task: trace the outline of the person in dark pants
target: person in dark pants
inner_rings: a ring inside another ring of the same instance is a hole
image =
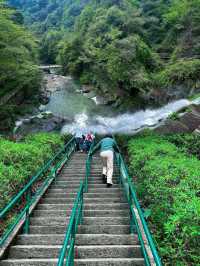
[[[95,137],[92,133],[91,131],[90,133],[86,134],[86,140],[85,138],[87,147],[87,152],[89,152],[90,148]]]
[[[77,129],[74,135],[76,143],[76,149],[77,151],[81,150],[81,146],[82,136],[82,131],[79,129]]]

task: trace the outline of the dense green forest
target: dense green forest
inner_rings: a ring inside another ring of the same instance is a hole
[[[166,101],[172,98],[186,96],[195,92],[199,89],[200,57],[199,37],[200,33],[200,0],[194,0],[94,0],[64,0],[60,1],[52,0],[39,1],[9,0],[10,4],[23,10],[25,21],[41,40],[41,57],[43,61],[52,63],[57,62],[62,64],[64,73],[69,73],[79,78],[82,84],[91,84],[99,93],[124,100],[128,99],[134,103],[134,98],[157,101],[161,99]]]
[[[23,25],[23,17],[20,12],[14,10],[5,5],[5,1],[0,1],[0,97],[4,97],[17,91],[21,93],[23,98],[31,98],[35,91],[39,88],[41,80],[41,76],[39,71],[36,65],[38,61],[38,53],[37,42],[31,33],[27,31]],[[8,127],[13,123],[12,114],[17,108],[17,103],[15,102],[10,104],[5,105],[0,105],[0,119],[4,129]]]

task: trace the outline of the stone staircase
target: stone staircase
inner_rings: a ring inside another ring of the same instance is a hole
[[[108,188],[102,183],[101,174],[101,162],[99,156],[94,156],[92,164],[88,193],[84,193],[84,217],[83,222],[79,227],[76,237],[75,252],[75,265],[86,266],[93,266],[144,265],[144,261],[142,257],[140,246],[136,235],[130,234],[130,222],[128,209],[128,205],[117,182],[116,173],[114,179],[114,184],[112,188]],[[52,266],[56,265],[59,252],[62,246],[67,224],[69,220],[72,207],[80,184],[80,180],[85,177],[85,167],[86,155],[78,153],[73,155],[71,160],[58,177],[56,183],[53,183],[34,211],[31,218],[30,235],[21,234],[17,236],[15,243],[11,246],[5,259],[0,262],[0,266],[25,266]]]
[[[17,236],[16,240],[10,248],[6,258],[0,262],[0,266],[8,265],[17,266],[36,266],[56,265],[60,250],[62,246],[67,224],[68,223],[76,195],[80,185],[80,181],[85,177],[85,162],[87,157],[86,154],[74,153],[67,165],[63,169],[61,174],[57,177],[57,181],[52,184],[42,198],[34,211],[30,221],[30,235],[20,234]]]

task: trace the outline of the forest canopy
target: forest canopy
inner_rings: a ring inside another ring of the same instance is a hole
[[[23,25],[23,18],[21,14],[15,10],[11,9],[6,6],[4,1],[0,1],[0,63],[0,96],[4,95],[11,92],[16,89],[24,91],[25,94],[30,94],[39,87],[40,77],[39,71],[35,65],[37,64],[38,60],[37,42],[31,34],[31,33],[26,30]]]
[[[156,94],[169,101],[168,96],[175,97],[185,97],[199,90],[200,40],[200,0],[94,0],[45,0],[41,1],[9,0],[9,3],[23,11],[25,22],[36,34],[41,40],[41,58],[44,62],[53,63],[57,62],[63,64],[63,72],[71,74],[80,79],[82,84],[91,84],[99,94],[105,94],[114,98],[127,99],[140,98],[150,100]],[[175,68],[177,73],[172,73]]]

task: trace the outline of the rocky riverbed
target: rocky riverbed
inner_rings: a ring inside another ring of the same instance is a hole
[[[15,123],[15,127],[13,131],[15,137],[19,139],[25,135],[33,133],[41,132],[45,132],[60,131],[64,124],[71,121],[66,118],[54,115],[51,111],[46,110],[46,106],[49,102],[53,94],[58,91],[65,89],[71,77],[67,77],[59,75],[53,74],[44,74],[44,76],[42,84],[41,89],[38,95],[38,99],[40,104],[37,108],[33,108],[32,113],[26,115],[22,117],[18,117],[17,121]]]
[[[156,132],[166,134],[170,133],[191,132],[198,131],[200,123],[200,102],[196,101],[190,101],[186,99],[178,100],[170,103],[162,107],[128,112],[120,112],[101,97],[95,95],[91,88],[86,87],[82,87],[71,78],[53,74],[45,74],[42,89],[39,97],[41,105],[30,115],[19,118],[16,122],[16,126],[13,133],[19,138],[30,133],[60,131],[63,133],[73,132],[77,127],[86,128],[91,131],[103,134],[107,132],[113,133],[130,134],[134,134],[146,128],[153,128]]]

